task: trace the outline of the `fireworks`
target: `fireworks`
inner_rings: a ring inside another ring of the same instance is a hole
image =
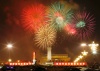
[[[73,24],[67,24],[64,28],[64,29],[67,33],[69,35],[74,35],[76,32],[75,25]]]
[[[71,36],[69,35],[77,36],[77,38],[84,39],[85,39],[89,38],[92,33],[94,30],[94,20],[93,16],[89,15],[91,14],[84,11],[83,12],[79,11],[81,12],[75,12],[75,14],[73,14],[74,9],[73,12],[71,8],[66,2],[62,2],[58,1],[60,2],[56,2],[50,5],[48,8],[41,4],[36,4],[31,6],[24,9],[22,13],[23,15],[22,14],[23,27],[27,30],[34,32],[35,30],[35,36],[36,44],[38,44],[38,46],[44,48],[51,47],[55,41],[56,35],[56,30],[59,31],[59,30],[63,31],[63,28],[67,33],[67,35]],[[48,25],[46,24],[47,22],[48,24]]]
[[[48,48],[46,47],[51,47],[55,41],[56,37],[56,31],[53,27],[48,24],[44,26],[43,26],[36,32],[35,37],[36,44],[40,47],[44,49]]]
[[[45,25],[46,16],[45,18],[45,14],[46,10],[45,12],[46,8],[44,5],[40,4],[34,4],[36,5],[32,5],[24,9],[22,13],[22,17],[23,25],[25,29],[31,31],[35,31],[39,29],[37,28],[40,28],[44,23]]]
[[[84,11],[82,12],[77,12],[73,17],[72,25],[73,24],[75,24],[75,28],[77,33],[76,34],[77,37],[83,39],[89,38],[92,33],[94,30],[94,24],[95,26],[94,21],[95,23],[93,16],[89,15],[91,14]]]
[[[64,31],[65,31],[67,38],[66,36],[67,40],[70,40],[75,39],[75,35],[77,31],[76,30],[75,25],[70,23],[67,23],[65,27],[64,26]]]
[[[72,13],[70,9],[66,7],[66,4],[60,2],[56,2],[50,6],[48,12],[48,16],[49,20],[48,21],[52,24],[53,24],[56,29],[63,29],[63,28],[66,24],[66,23],[70,21],[69,19],[71,18]]]

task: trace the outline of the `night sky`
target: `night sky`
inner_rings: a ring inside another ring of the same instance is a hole
[[[11,59],[12,57],[13,61],[20,60],[32,60],[32,52],[35,51],[36,53],[37,59],[41,56],[45,55],[46,54],[46,50],[39,49],[34,43],[34,34],[31,34],[24,29],[21,24],[22,23],[21,19],[22,9],[31,4],[34,4],[35,2],[44,4],[46,6],[52,5],[50,4],[55,2],[54,1],[54,0],[0,0],[0,61],[7,61],[9,51],[6,47],[7,44],[9,43],[13,43],[13,48],[10,50],[11,54]],[[84,40],[84,42],[88,43],[92,43],[90,42],[94,41],[99,44],[100,44],[100,13],[100,4],[99,0],[63,0],[69,2],[72,6],[77,5],[80,9],[80,10],[84,9],[92,14],[94,14],[93,15],[95,19],[95,24],[96,24],[94,28],[96,28],[95,29],[92,35],[88,40]],[[71,39],[65,38],[67,37],[65,33],[62,31],[57,33],[57,40],[52,49],[52,53],[57,54],[57,53],[60,54],[67,53],[72,59],[72,60],[79,55],[82,49],[81,49],[80,45],[82,41],[81,40],[77,40],[72,38]],[[60,0],[56,0],[55,1],[59,1]]]

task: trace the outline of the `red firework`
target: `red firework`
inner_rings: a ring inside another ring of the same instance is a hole
[[[37,31],[39,27],[40,27],[45,24],[46,16],[45,18],[46,11],[46,7],[44,5],[40,4],[36,4],[32,5],[24,9],[22,13],[22,19],[23,25],[26,30],[33,31]]]
[[[73,24],[67,24],[64,28],[64,29],[68,35],[72,35],[76,34],[76,32],[75,25]]]

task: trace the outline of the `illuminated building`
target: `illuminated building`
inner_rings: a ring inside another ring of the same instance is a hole
[[[70,61],[70,56],[69,58],[67,54],[52,54],[51,61],[52,62],[66,62]],[[46,62],[47,62],[47,58],[46,55],[42,57],[40,61],[40,64],[42,64]]]

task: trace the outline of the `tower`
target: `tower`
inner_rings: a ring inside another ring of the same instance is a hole
[[[35,64],[36,60],[35,58],[36,54],[37,53],[33,52],[33,64]]]
[[[51,61],[51,47],[48,47],[47,50],[47,61]]]

